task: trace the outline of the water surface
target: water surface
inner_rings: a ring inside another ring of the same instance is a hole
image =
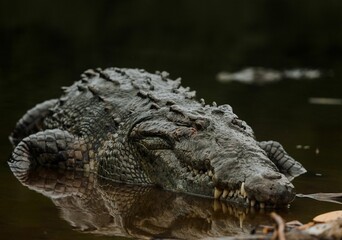
[[[2,113],[0,120],[0,238],[27,239],[93,239],[106,239],[120,229],[113,230],[113,223],[121,218],[127,231],[133,236],[157,236],[161,237],[222,236],[232,236],[250,231],[257,223],[269,223],[267,213],[248,213],[229,206],[219,206],[211,200],[150,190],[142,197],[144,204],[134,204],[122,213],[109,212],[112,198],[107,193],[126,188],[101,189],[106,208],[101,224],[94,218],[90,220],[93,210],[87,204],[86,197],[82,200],[69,199],[64,201],[53,199],[23,186],[11,173],[6,162],[12,150],[8,137],[16,122],[29,108],[42,101],[61,95],[60,86],[69,85],[87,68],[101,66],[134,67],[145,68],[150,71],[165,70],[171,72],[171,78],[183,77],[183,84],[197,91],[198,98],[205,98],[207,102],[215,101],[219,104],[229,103],[237,115],[251,126],[259,140],[276,140],[282,143],[287,151],[308,169],[308,173],[293,181],[298,193],[342,192],[342,162],[340,151],[342,147],[342,105],[312,104],[311,98],[327,98],[342,99],[341,69],[342,57],[341,15],[342,1],[276,1],[241,2],[229,1],[218,1],[203,3],[196,1],[98,1],[86,4],[82,1],[32,1],[0,1],[0,109]],[[296,80],[286,79],[266,85],[245,85],[237,82],[221,83],[216,80],[217,73],[224,71],[237,71],[251,66],[269,68],[278,70],[311,68],[333,73],[310,80]],[[305,199],[296,199],[288,210],[278,212],[287,220],[310,221],[315,215],[328,211],[341,209],[341,205]],[[242,228],[240,216],[244,216]]]

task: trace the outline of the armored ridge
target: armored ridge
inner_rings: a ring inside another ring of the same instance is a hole
[[[59,99],[50,100],[38,105],[26,113],[18,123],[11,136],[11,141],[16,147],[9,162],[11,169],[18,178],[22,177],[27,170],[40,166],[95,172],[100,176],[119,182],[146,185],[156,185],[168,190],[204,196],[209,196],[219,199],[263,208],[287,205],[295,196],[294,188],[290,181],[295,177],[305,172],[304,168],[287,154],[280,144],[274,141],[260,142],[255,140],[252,129],[235,115],[229,105],[206,105],[203,99],[199,102],[195,100],[195,92],[181,86],[181,79],[171,80],[166,72],[152,74],[143,70],[110,68],[84,71],[81,80],[64,89],[64,95]]]

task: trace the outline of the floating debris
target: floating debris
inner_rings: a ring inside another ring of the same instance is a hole
[[[249,67],[237,72],[228,72],[222,71],[217,74],[217,80],[220,82],[230,82],[234,81],[243,83],[248,84],[252,84],[261,85],[282,80],[283,79],[316,79],[322,77],[323,73],[319,70],[313,69],[290,69],[282,71],[278,70],[260,67]]]
[[[322,77],[322,72],[316,69],[292,69],[290,70],[285,70],[283,73],[284,78],[295,79],[316,79]]]
[[[315,193],[313,194],[296,194],[296,197],[303,198],[309,198],[314,199],[318,201],[329,202],[333,203],[342,204],[342,193]]]
[[[240,239],[268,239],[291,240],[310,239],[314,240],[319,239],[342,239],[342,233],[341,229],[342,219],[342,211],[336,211],[332,212],[329,212],[315,217],[311,222],[304,224],[296,220],[285,223],[284,219],[276,213],[272,212],[269,216],[275,221],[275,226],[260,225],[253,231],[251,236],[246,236],[246,238],[237,238]],[[250,237],[254,235],[254,238]]]
[[[333,221],[338,219],[342,219],[342,210],[338,210],[340,211],[335,211],[329,212],[322,214],[321,214],[317,216],[312,220],[315,222],[322,223],[330,221]]]
[[[342,105],[342,99],[334,98],[321,98],[311,97],[313,98],[309,98],[309,100],[308,100],[310,104],[328,105]]]
[[[296,149],[299,149],[308,150],[312,147],[309,145],[296,145]]]
[[[281,72],[275,70],[263,68],[256,68],[250,67],[252,68],[247,68],[242,70],[238,72],[221,72],[217,74],[217,80],[220,82],[230,82],[234,81],[243,83],[248,84],[258,84],[260,85],[281,80],[282,76]]]

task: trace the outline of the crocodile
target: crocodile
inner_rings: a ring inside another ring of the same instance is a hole
[[[150,73],[142,69],[112,68],[87,70],[81,74],[81,78],[68,87],[61,87],[64,91],[61,97],[43,102],[30,109],[17,123],[9,139],[15,147],[8,163],[13,173],[18,177],[27,171],[41,166],[45,167],[90,172],[115,182],[146,186],[155,186],[167,190],[201,196],[258,208],[270,208],[287,206],[295,199],[295,188],[291,182],[293,178],[306,172],[305,168],[285,151],[281,144],[275,141],[257,141],[251,127],[234,113],[230,105],[207,104],[203,99],[197,100],[195,91],[181,85],[181,79],[171,80],[167,71]]]

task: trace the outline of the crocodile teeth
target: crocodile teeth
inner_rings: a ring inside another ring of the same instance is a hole
[[[211,170],[209,170],[208,174],[211,178],[213,175],[213,174]]]
[[[233,197],[234,193],[234,191],[230,191],[228,195],[230,198]]]
[[[222,196],[222,198],[226,198],[229,193],[230,192],[226,189],[224,189]]]
[[[246,183],[242,182],[240,191],[242,196],[245,198],[247,197],[247,194],[245,190],[245,184]]]
[[[260,203],[260,208],[263,208],[261,209],[265,208],[265,203],[260,202],[262,203]]]
[[[251,200],[250,203],[251,206],[254,207],[256,202],[255,200]]]
[[[217,199],[221,196],[222,192],[223,191],[215,187],[214,196],[215,199]]]

